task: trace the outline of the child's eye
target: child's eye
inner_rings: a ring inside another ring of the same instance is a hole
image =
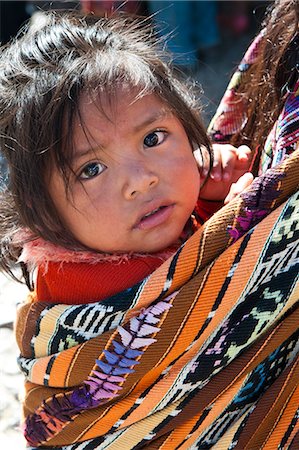
[[[106,168],[107,167],[103,164],[98,162],[93,162],[88,164],[82,169],[82,170],[79,175],[79,178],[82,179],[90,179],[95,177],[102,173]]]
[[[166,133],[163,131],[156,131],[149,133],[144,139],[144,145],[147,147],[152,147],[156,146],[160,144],[164,141]]]

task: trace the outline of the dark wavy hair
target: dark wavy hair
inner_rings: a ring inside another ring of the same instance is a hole
[[[242,96],[248,106],[247,113],[248,120],[242,130],[234,136],[231,142],[235,145],[247,144],[252,149],[262,149],[268,135],[277,119],[282,107],[286,93],[292,91],[298,78],[299,70],[299,35],[298,31],[299,19],[299,0],[277,0],[269,7],[262,26],[263,35],[257,59],[242,79],[241,85],[238,89],[238,95]],[[254,171],[257,172],[259,157],[259,151],[256,156]]]
[[[51,11],[41,14],[37,23],[29,24],[15,40],[2,49],[0,63],[0,148],[8,163],[9,171],[9,182],[1,197],[0,216],[1,268],[8,271],[19,255],[22,245],[16,237],[22,228],[30,229],[33,237],[41,237],[55,244],[79,250],[84,249],[62,222],[50,197],[47,184],[47,175],[55,163],[61,169],[67,189],[72,152],[72,130],[75,117],[79,115],[78,102],[80,95],[86,91],[94,98],[101,99],[101,95],[108,96],[113,102],[117,86],[125,85],[138,90],[138,96],[154,93],[169,107],[181,122],[192,145],[198,147],[204,146],[210,151],[210,143],[201,120],[196,97],[189,88],[174,75],[165,53],[160,50],[160,46],[150,25],[150,19],[134,18],[122,15],[104,18],[72,12]]]

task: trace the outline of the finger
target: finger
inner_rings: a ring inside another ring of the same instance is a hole
[[[214,155],[213,166],[210,173],[210,177],[214,180],[216,181],[220,181],[222,178],[222,157],[221,152],[218,147],[220,146],[213,146],[213,151]]]
[[[215,181],[220,181],[222,178],[222,168],[221,163],[217,161],[218,162],[214,162],[213,167],[210,173],[210,177]]]
[[[235,186],[234,191],[235,191],[237,195],[246,189],[252,182],[254,178],[252,173],[248,172],[247,172],[239,178],[235,184]]]
[[[251,151],[249,147],[245,145],[241,145],[241,146],[237,148],[236,152],[237,158],[236,165],[236,169],[243,168],[249,168],[251,161],[251,155],[252,157]]]
[[[236,196],[235,192],[234,194],[235,183],[234,182],[231,186],[230,190],[226,197],[225,196],[224,203],[225,205],[231,202]]]
[[[241,176],[235,184],[236,184],[236,188],[241,192],[249,186],[250,186],[253,181],[254,177],[251,172],[247,172],[243,175]]]
[[[227,151],[223,152],[222,155],[222,163],[223,181],[227,181],[231,180],[235,166],[237,158],[237,154],[235,148],[231,146],[231,148],[228,148]]]
[[[251,149],[246,145],[242,145],[238,147],[237,150],[238,159],[240,160],[242,159],[246,159],[246,160],[250,157],[251,153]]]
[[[248,172],[247,172],[239,178],[236,183],[233,183],[227,196],[224,201],[225,205],[226,204],[232,200],[241,193],[249,186],[250,186],[254,178],[252,173]]]

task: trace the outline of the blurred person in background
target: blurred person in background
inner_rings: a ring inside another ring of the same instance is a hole
[[[81,10],[84,12],[93,12],[97,15],[101,16],[113,13],[113,11],[124,11],[131,14],[141,14],[145,11],[142,10],[147,2],[131,0],[132,1],[124,1],[102,0],[81,0]]]
[[[168,49],[174,56],[174,65],[193,69],[197,67],[198,58],[201,60],[209,60],[209,57],[213,55],[215,47],[219,44],[220,38],[217,19],[218,2],[213,0],[207,1],[154,1],[148,0],[148,12],[153,15],[154,21],[160,29],[161,34],[168,35]]]

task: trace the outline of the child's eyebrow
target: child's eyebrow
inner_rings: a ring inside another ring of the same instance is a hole
[[[81,149],[76,149],[74,153],[71,158],[71,165],[74,165],[76,162],[77,161],[89,155],[95,155],[96,151],[98,151],[100,147],[99,145],[93,148],[90,147],[90,148],[79,150]]]
[[[159,120],[162,120],[172,115],[172,112],[168,109],[162,109],[149,116],[142,121],[136,125],[135,125],[133,129],[137,132],[140,131],[153,123],[154,123]]]
[[[139,132],[143,130],[143,129],[160,120],[162,120],[172,115],[171,109],[162,109],[155,112],[147,117],[139,123],[133,126],[133,132]],[[102,148],[100,144],[93,148],[91,147],[84,149],[76,149],[71,159],[71,164],[74,164],[77,160],[85,157],[91,154],[94,154]]]

